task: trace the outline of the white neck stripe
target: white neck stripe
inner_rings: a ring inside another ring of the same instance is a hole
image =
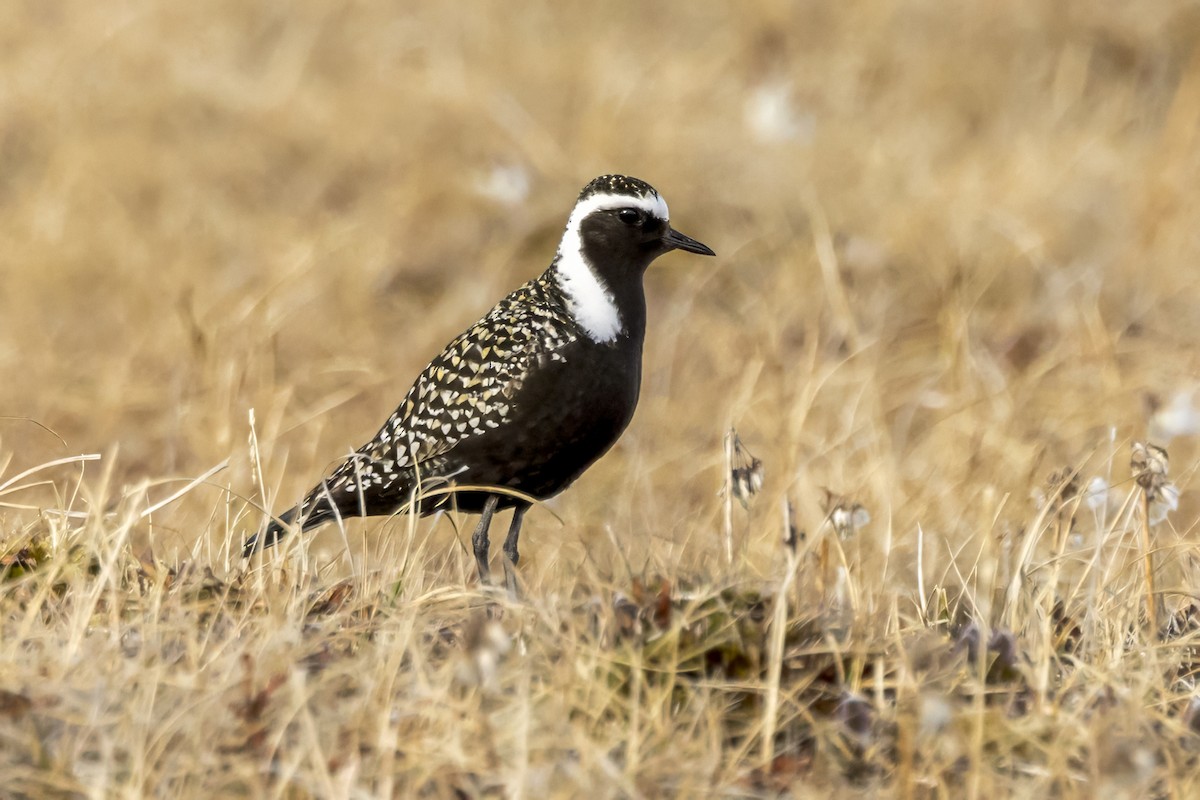
[[[666,223],[670,219],[666,203],[658,194],[638,195],[598,193],[579,201],[571,213],[559,247],[557,263],[560,280],[573,316],[591,339],[598,343],[612,342],[624,329],[613,297],[583,256],[580,229],[583,219],[595,211],[622,208],[638,208]]]

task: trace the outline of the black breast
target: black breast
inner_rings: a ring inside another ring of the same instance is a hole
[[[640,392],[641,339],[621,338],[613,344],[597,344],[584,337],[538,363],[512,399],[512,409],[505,425],[459,443],[448,455],[440,471],[451,473],[466,467],[455,479],[461,484],[497,485],[512,488],[543,500],[563,490],[613,445],[632,419]],[[459,507],[469,511],[483,500],[460,492],[457,499]]]

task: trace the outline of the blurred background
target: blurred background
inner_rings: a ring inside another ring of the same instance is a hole
[[[1185,488],[1175,527],[1186,532],[1196,517],[1188,495],[1200,326],[1200,142],[1200,6],[1182,2],[813,2],[458,4],[383,2],[9,2],[0,5],[0,415],[0,459],[8,474],[70,454],[104,453],[79,498],[24,496],[32,504],[109,505],[146,480],[158,500],[226,458],[230,467],[155,517],[145,532],[165,558],[238,539],[260,522],[255,502],[282,511],[335,461],[374,433],[430,357],[503,295],[547,267],[579,187],[601,172],[631,173],[654,184],[669,202],[675,226],[715,248],[718,259],[662,258],[647,276],[650,317],[642,406],[621,445],[552,506],[565,522],[534,512],[527,527],[532,574],[567,582],[561,562],[701,567],[719,554],[724,433],[733,425],[766,469],[763,498],[735,520],[751,566],[777,549],[779,500],[792,497],[803,528],[820,526],[822,487],[860,501],[872,517],[862,556],[899,570],[919,523],[950,550],[1028,513],[1030,490],[1063,465],[1126,480],[1128,439],[1145,437],[1157,418]],[[257,486],[250,444],[252,408],[265,486]],[[33,512],[6,511],[0,532],[27,525]],[[354,526],[374,537],[391,522]],[[316,546],[341,547],[327,531]]]

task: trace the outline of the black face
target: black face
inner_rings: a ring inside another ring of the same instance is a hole
[[[674,249],[680,249],[704,255],[713,255],[712,251],[704,245],[671,229],[668,223],[636,206],[595,211],[583,220],[580,230],[580,236],[585,256],[590,264],[608,280],[632,277],[639,277],[654,259]]]

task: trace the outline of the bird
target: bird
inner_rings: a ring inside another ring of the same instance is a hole
[[[424,516],[449,507],[480,516],[471,541],[481,584],[490,584],[490,523],[497,510],[514,509],[503,548],[506,585],[515,594],[519,531],[531,503],[556,496],[610,449],[631,422],[639,397],[647,311],[642,277],[653,261],[674,250],[714,257],[713,249],[671,227],[667,204],[656,189],[638,178],[605,174],[586,184],[575,203],[549,268],[502,299],[483,318],[456,337],[422,371],[394,413],[371,440],[352,454],[294,505],[245,541],[243,558],[275,543],[290,530],[308,531],[329,521],[356,516],[391,515],[408,509]]]

